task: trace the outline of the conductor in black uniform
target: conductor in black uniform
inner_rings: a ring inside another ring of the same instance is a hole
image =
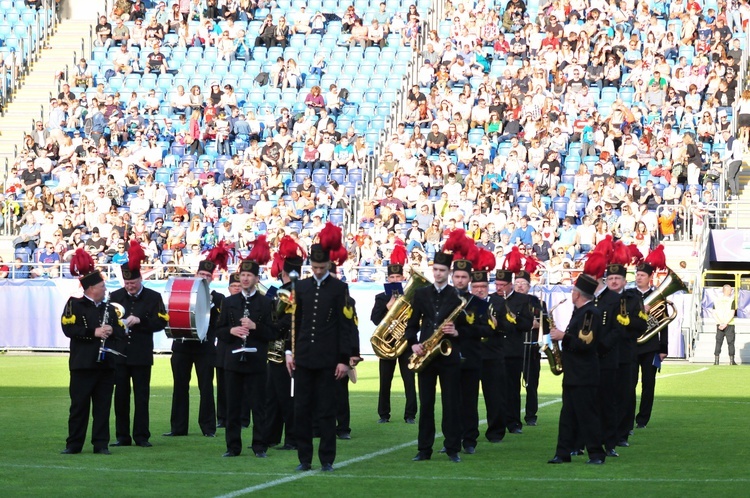
[[[637,360],[640,371],[641,389],[640,406],[635,418],[636,427],[641,429],[646,427],[650,419],[653,408],[657,368],[668,355],[668,328],[665,327],[643,344],[637,344]],[[637,266],[635,278],[636,286],[635,290],[639,293],[644,300],[655,291],[650,282],[655,269],[651,264],[645,262]],[[634,375],[637,383],[638,371],[637,368]]]
[[[68,436],[63,454],[76,454],[81,452],[85,441],[90,410],[93,416],[91,441],[96,454],[111,454],[108,448],[110,437],[109,419],[114,385],[114,353],[102,352],[102,348],[112,348],[118,338],[124,338],[124,329],[111,305],[105,302],[106,287],[100,272],[94,269],[94,261],[83,249],[79,249],[71,264],[71,272],[81,275],[80,281],[84,291],[81,298],[70,297],[66,305],[61,319],[63,332],[70,340],[70,356],[69,360],[70,378],[69,392],[71,401],[68,422]],[[75,265],[82,257],[88,264]]]
[[[378,406],[379,423],[386,423],[390,422],[391,408],[390,396],[392,383],[397,363],[403,383],[406,400],[404,412],[404,419],[406,423],[411,424],[415,423],[417,411],[417,398],[415,384],[415,373],[408,368],[409,357],[412,352],[408,348],[396,359],[379,359],[379,376],[380,380]],[[383,292],[376,295],[374,304],[371,314],[371,322],[378,326],[399,297],[394,294],[390,296]],[[387,279],[389,283],[404,282],[403,265],[397,264],[389,264]]]
[[[216,427],[216,412],[213,389],[214,371],[216,360],[216,327],[224,295],[212,290],[209,326],[206,336],[203,340],[195,339],[174,339],[172,346],[171,367],[174,381],[170,423],[172,429],[163,436],[187,436],[189,424],[189,394],[191,371],[195,367],[200,397],[198,423],[204,436],[215,437]],[[213,280],[213,275],[216,265],[214,261],[207,259],[200,262],[195,276],[204,279],[210,284]]]
[[[578,440],[583,441],[589,456],[588,464],[604,464],[605,456],[601,441],[596,395],[599,381],[599,369],[596,343],[601,323],[601,314],[593,304],[593,295],[598,285],[596,280],[583,273],[577,280],[571,294],[572,301],[575,308],[565,332],[553,327],[550,331],[551,340],[562,340],[562,360],[564,367],[562,408],[560,414],[558,440],[555,456],[548,463],[556,464],[571,462],[571,452],[577,449]]]
[[[287,356],[287,366],[294,379],[295,386],[294,393],[295,429],[299,463],[297,471],[310,471],[313,455],[313,417],[318,420],[320,434],[319,457],[323,471],[332,471],[336,453],[336,425],[337,381],[347,375],[352,347],[350,341],[350,329],[344,314],[348,294],[347,285],[330,274],[330,250],[320,244],[313,244],[310,253],[310,261],[313,275],[299,282],[296,289],[295,336],[292,340],[292,349]],[[312,413],[314,406],[318,416]]]
[[[412,460],[419,461],[431,459],[436,430],[435,415],[436,385],[440,380],[442,407],[442,431],[445,438],[443,445],[450,460],[456,463],[461,461],[458,454],[461,448],[460,393],[460,356],[457,343],[448,356],[439,354],[418,375],[420,412],[419,417],[418,453]],[[447,283],[452,260],[452,254],[438,252],[435,256],[433,267],[434,284],[417,290],[415,294],[412,313],[408,321],[405,333],[413,353],[421,357],[428,352],[423,345],[441,326],[445,338],[452,341],[460,335],[454,322],[443,323],[461,303],[456,289]]]
[[[129,446],[134,441],[137,446],[150,447],[149,414],[150,382],[153,359],[153,333],[164,330],[168,322],[168,316],[161,295],[157,292],[143,286],[140,270],[140,259],[132,252],[140,248],[139,243],[132,241],[129,250],[129,262],[122,265],[124,287],[111,293],[111,302],[121,304],[125,310],[123,321],[127,331],[127,336],[119,350],[127,357],[117,356],[116,361],[115,409],[117,442],[112,446]],[[130,403],[131,381],[133,391],[134,409],[132,439],[130,429]]]
[[[265,423],[264,414],[267,353],[268,342],[274,338],[274,330],[272,324],[272,301],[258,292],[256,288],[258,282],[259,266],[254,260],[242,260],[239,269],[240,282],[242,286],[242,292],[225,298],[221,306],[221,311],[216,331],[219,341],[224,342],[224,370],[227,402],[226,441],[227,450],[222,456],[227,457],[240,456],[242,449],[241,430],[242,432],[241,414],[244,397],[248,395],[248,384],[250,388],[251,404],[253,413],[252,448],[256,457],[265,459],[267,447],[264,437]],[[242,351],[250,348],[255,348],[256,352]]]

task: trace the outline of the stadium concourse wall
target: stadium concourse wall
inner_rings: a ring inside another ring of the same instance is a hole
[[[0,315],[4,322],[0,330],[0,348],[4,349],[42,351],[53,350],[67,350],[70,342],[61,332],[60,319],[65,304],[70,296],[81,295],[81,289],[77,279],[53,279],[14,280],[8,279],[0,281]],[[381,283],[350,283],[350,294],[355,299],[359,324],[361,354],[374,355],[369,340],[375,328],[370,318],[375,295],[383,290]],[[567,298],[554,312],[554,320],[557,327],[562,329],[566,327],[572,311],[569,286],[535,286],[531,291],[547,303],[548,309]],[[676,358],[685,358],[685,346],[681,330],[684,313],[689,309],[689,294],[676,294],[670,298],[678,309],[678,316],[670,325],[669,357]],[[171,348],[171,341],[162,331],[154,336],[155,350],[168,352]],[[146,280],[145,286],[164,294],[166,280]],[[223,281],[211,283],[211,289],[227,295],[227,283]],[[119,287],[117,280],[110,280],[107,287],[111,292]],[[273,281],[265,281],[265,285],[275,285]]]

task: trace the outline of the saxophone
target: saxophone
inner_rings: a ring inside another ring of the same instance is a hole
[[[460,303],[451,313],[435,330],[432,336],[423,343],[423,347],[425,351],[423,355],[412,354],[409,358],[408,368],[413,371],[418,373],[424,370],[430,362],[434,360],[438,354],[445,356],[449,356],[452,351],[452,345],[450,341],[444,337],[443,327],[447,324],[454,321],[466,307],[470,300],[458,295]]]
[[[540,351],[546,354],[550,367],[551,372],[555,375],[559,375],[563,373],[563,367],[561,353],[558,342],[552,340],[547,336],[551,345],[549,345],[543,340],[539,340],[540,347]],[[567,300],[567,297],[554,306],[548,313],[548,322],[550,329],[555,327],[554,320],[552,314],[556,308]],[[543,310],[540,310],[540,337],[543,333]]]

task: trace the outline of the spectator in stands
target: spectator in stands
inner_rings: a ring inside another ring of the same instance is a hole
[[[167,73],[167,60],[160,50],[160,42],[154,42],[153,48],[153,52],[147,56],[147,62],[144,68],[144,73],[157,72],[162,74],[162,75]]]
[[[97,46],[107,48],[111,45],[112,39],[112,26],[107,20],[106,16],[101,15],[97,24],[94,29],[96,34],[96,38],[93,45]]]
[[[146,47],[146,30],[143,26],[143,19],[136,19],[133,26],[130,32],[130,36],[128,40],[128,47],[132,47],[136,46],[142,48]]]

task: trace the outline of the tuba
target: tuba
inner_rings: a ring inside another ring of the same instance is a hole
[[[424,370],[430,362],[436,358],[438,354],[445,356],[449,356],[452,351],[452,345],[449,339],[444,339],[443,326],[454,321],[465,309],[472,298],[467,299],[463,297],[459,296],[461,302],[441,324],[435,330],[432,336],[423,343],[423,347],[426,351],[422,356],[412,354],[409,358],[408,368],[413,371],[418,373]]]
[[[675,272],[668,268],[668,274],[655,291],[644,299],[644,306],[650,306],[647,331],[637,339],[637,344],[644,344],[664,329],[676,318],[677,312],[672,302],[666,298],[679,291],[683,291],[688,292],[688,288],[681,280]]]
[[[405,338],[405,329],[412,312],[411,302],[417,289],[430,285],[429,281],[417,271],[412,271],[412,276],[404,290],[404,294],[399,297],[373,333],[370,341],[377,356],[382,359],[397,359],[406,349],[408,344]]]

